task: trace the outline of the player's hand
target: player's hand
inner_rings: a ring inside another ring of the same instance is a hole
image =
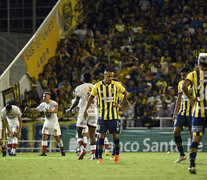
[[[117,112],[120,114],[118,115],[123,115],[123,112],[121,111]]]
[[[46,109],[46,112],[51,112],[51,110],[50,109]]]
[[[69,109],[66,109],[66,115],[67,113],[69,117],[73,115],[72,114],[70,107]]]
[[[21,136],[21,131],[19,131],[17,135],[17,138],[20,138]]]
[[[113,103],[113,107],[120,108],[121,106],[121,105],[117,103]]]
[[[85,112],[84,110],[84,118],[86,119],[88,115],[86,110]]]

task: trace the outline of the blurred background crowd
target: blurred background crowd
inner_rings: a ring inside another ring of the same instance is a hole
[[[27,75],[31,82],[31,90],[25,92],[24,99],[19,106],[23,111],[25,106],[33,107],[37,107],[42,100],[42,93],[49,90],[52,94],[52,99],[58,102],[59,106],[58,117],[62,120],[68,120],[65,110],[71,106],[71,102],[73,98],[73,91],[77,86],[81,84],[81,77],[86,71],[92,74],[93,83],[103,79],[103,73],[106,66],[114,67],[115,73],[115,78],[122,83],[130,94],[130,99],[131,106],[124,116],[130,119],[125,126],[145,126],[150,127],[155,126],[159,126],[159,122],[151,119],[155,117],[172,117],[177,97],[177,86],[180,80],[180,67],[189,66],[192,70],[196,68],[197,61],[197,57],[200,52],[207,52],[207,14],[205,10],[207,7],[207,1],[203,0],[131,0],[104,0],[99,4],[98,9],[94,9],[93,13],[89,14],[82,24],[61,40],[57,49],[56,55],[49,60],[38,80],[36,80],[28,74]],[[31,117],[23,112],[23,116]],[[38,113],[35,117],[39,117]]]

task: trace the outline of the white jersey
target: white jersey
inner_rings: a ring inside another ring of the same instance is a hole
[[[3,108],[1,112],[1,114],[2,118],[6,118],[8,122],[9,125],[14,124],[18,124],[19,122],[18,117],[22,115],[21,111],[20,111],[19,107],[18,107],[14,105],[12,105],[12,110],[11,108],[10,112],[8,112],[6,111],[6,107]]]
[[[92,89],[94,85],[90,83],[84,83],[84,84],[77,86],[75,90],[75,95],[81,98],[80,99],[78,106],[79,108],[79,113],[83,113],[85,110],[86,106],[88,102],[88,100],[91,94]],[[95,97],[94,99],[94,103],[93,101],[91,105],[88,109],[88,116],[92,116],[96,114],[97,114],[97,101]]]
[[[57,113],[48,113],[47,114],[46,109],[52,110],[53,111],[58,105],[56,101],[50,100],[49,103],[44,102],[39,105],[36,109],[39,111],[44,113],[45,114],[45,118],[44,127],[53,128],[57,126],[59,126],[58,121]]]

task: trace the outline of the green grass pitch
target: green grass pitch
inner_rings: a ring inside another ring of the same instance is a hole
[[[169,154],[165,153],[124,153],[123,151],[120,155],[120,160],[119,164],[114,164],[112,160],[110,160],[110,156],[103,155],[103,164],[97,164],[97,160],[88,160],[89,154],[88,152],[83,160],[77,160],[78,158],[75,153],[66,153],[66,157],[62,157],[59,153],[48,153],[48,157],[40,157],[38,153],[17,153],[17,157],[11,157],[7,155],[6,157],[0,157],[0,180],[65,180],[88,179],[92,180],[101,179],[107,180],[114,179],[124,180],[128,179],[151,180],[182,180],[207,179],[207,153],[198,153],[196,163],[197,161],[197,166],[198,174],[194,175],[188,172],[189,160],[188,154],[186,154],[188,159],[178,164],[172,163],[178,158],[178,153],[173,153]]]

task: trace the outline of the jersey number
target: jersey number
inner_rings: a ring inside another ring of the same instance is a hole
[[[204,101],[204,98],[206,102],[207,100],[207,86],[205,86],[205,87],[200,85],[199,84],[198,89],[200,92],[200,97],[197,97],[197,100],[200,101]]]

